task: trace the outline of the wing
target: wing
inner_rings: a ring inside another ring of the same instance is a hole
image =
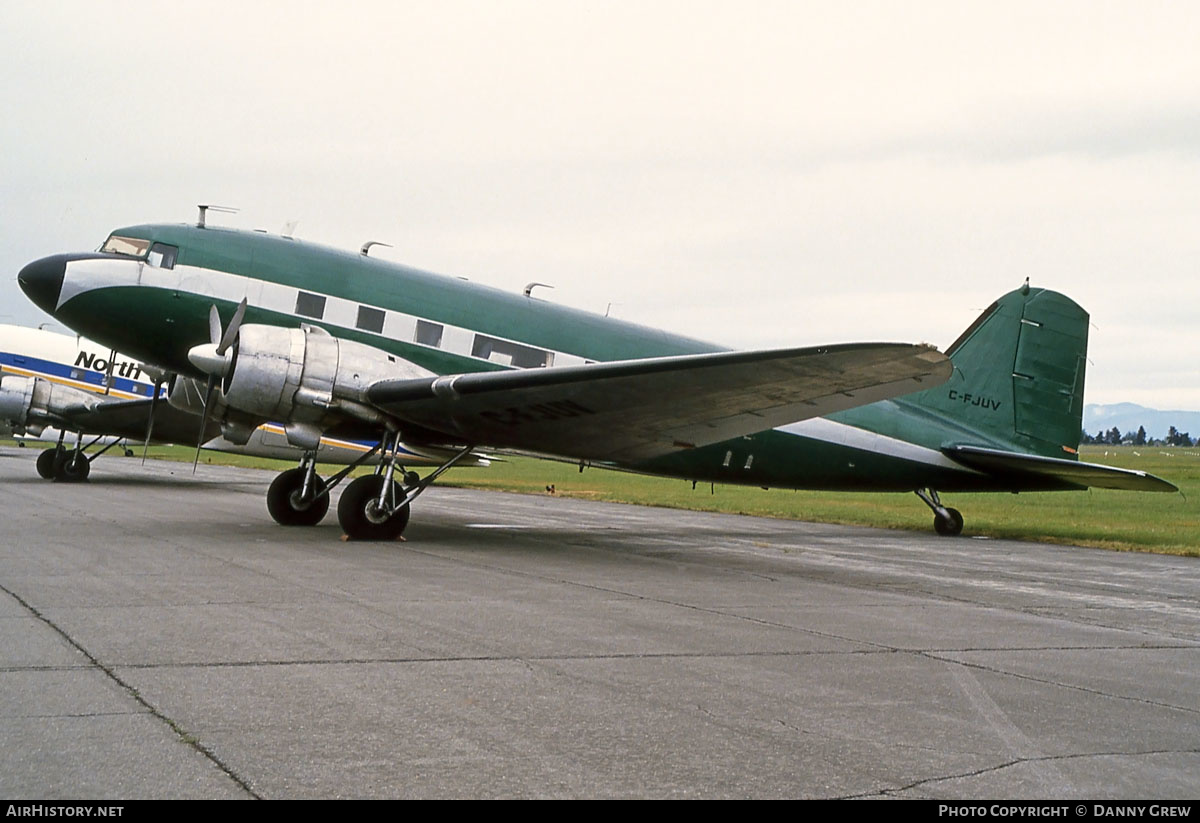
[[[957,446],[945,450],[950,457],[966,466],[993,474],[1009,474],[1026,481],[1031,477],[1081,488],[1091,487],[1124,490],[1172,492],[1179,491],[1177,487],[1165,480],[1143,472],[1090,463],[968,446]]]
[[[129,400],[105,400],[90,406],[82,404],[66,407],[56,414],[71,427],[92,435],[102,434],[128,438],[140,441],[145,436],[151,400],[146,398]],[[195,445],[201,420],[196,415],[178,410],[164,400],[160,400],[155,410],[153,438],[155,442],[181,443]],[[206,426],[204,441],[220,435],[220,425],[211,421]]]
[[[949,379],[950,361],[933,347],[902,344],[849,344],[829,347],[715,353],[535,369],[486,372],[450,376],[378,381],[367,390],[370,402],[407,423],[451,440],[584,459],[634,461],[699,446],[935,386]]]

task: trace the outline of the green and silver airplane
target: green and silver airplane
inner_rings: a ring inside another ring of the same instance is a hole
[[[479,448],[512,451],[591,465],[710,482],[801,489],[914,492],[932,509],[938,534],[960,534],[964,518],[941,501],[942,492],[1079,490],[1091,487],[1174,492],[1175,486],[1151,475],[1078,461],[1089,315],[1069,297],[1027,285],[997,299],[943,354],[927,344],[863,343],[744,352],[557,305],[535,298],[400,266],[380,259],[262,233],[206,226],[203,207],[198,224],[148,224],[115,229],[97,253],[59,254],[30,263],[18,275],[19,286],[44,311],[93,340],[180,376],[179,404],[199,414],[201,427],[216,419],[225,437],[237,443],[265,421],[281,422],[292,445],[313,450],[322,435],[371,440],[381,460],[376,474],[351,480],[339,499],[338,518],[345,533],[353,539],[393,539],[404,531],[412,502],[444,471]],[[322,480],[307,452],[299,467],[282,473],[268,490],[268,510],[283,525],[311,525],[323,519],[330,492],[348,473]],[[399,442],[451,449],[453,456],[422,478],[402,465]]]

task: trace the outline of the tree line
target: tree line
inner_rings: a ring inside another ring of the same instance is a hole
[[[1106,431],[1102,430],[1095,435],[1091,435],[1084,430],[1081,435],[1081,444],[1101,444],[1147,446],[1176,446],[1188,447],[1200,444],[1200,438],[1193,439],[1188,432],[1181,432],[1174,426],[1170,426],[1166,438],[1150,438],[1142,425],[1135,433],[1131,431],[1123,434],[1115,426]]]

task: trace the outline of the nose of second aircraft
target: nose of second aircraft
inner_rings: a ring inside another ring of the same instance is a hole
[[[30,263],[21,269],[17,277],[18,284],[27,297],[40,308],[50,314],[55,314],[67,263],[71,255],[60,254],[40,259]]]

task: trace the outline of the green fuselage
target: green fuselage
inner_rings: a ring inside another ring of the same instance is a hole
[[[112,234],[163,245],[175,256],[171,268],[154,264],[155,257],[117,258],[110,271],[68,267],[54,313],[59,320],[100,343],[175,372],[196,373],[186,356],[190,348],[209,339],[208,312],[215,304],[226,323],[243,297],[248,301],[245,322],[294,327],[304,322],[401,357],[435,373],[452,374],[513,367],[541,357],[537,365],[559,365],[718,351],[720,346],[367,257],[261,233],[178,225],[142,225],[119,229]],[[1019,404],[995,392],[972,389],[972,374],[962,374],[936,389],[621,467],[706,482],[833,490],[1002,490],[1068,488],[1047,480],[1020,482],[968,469],[947,457],[941,450],[959,444],[1053,454],[1058,446],[1019,433],[1013,423]]]

